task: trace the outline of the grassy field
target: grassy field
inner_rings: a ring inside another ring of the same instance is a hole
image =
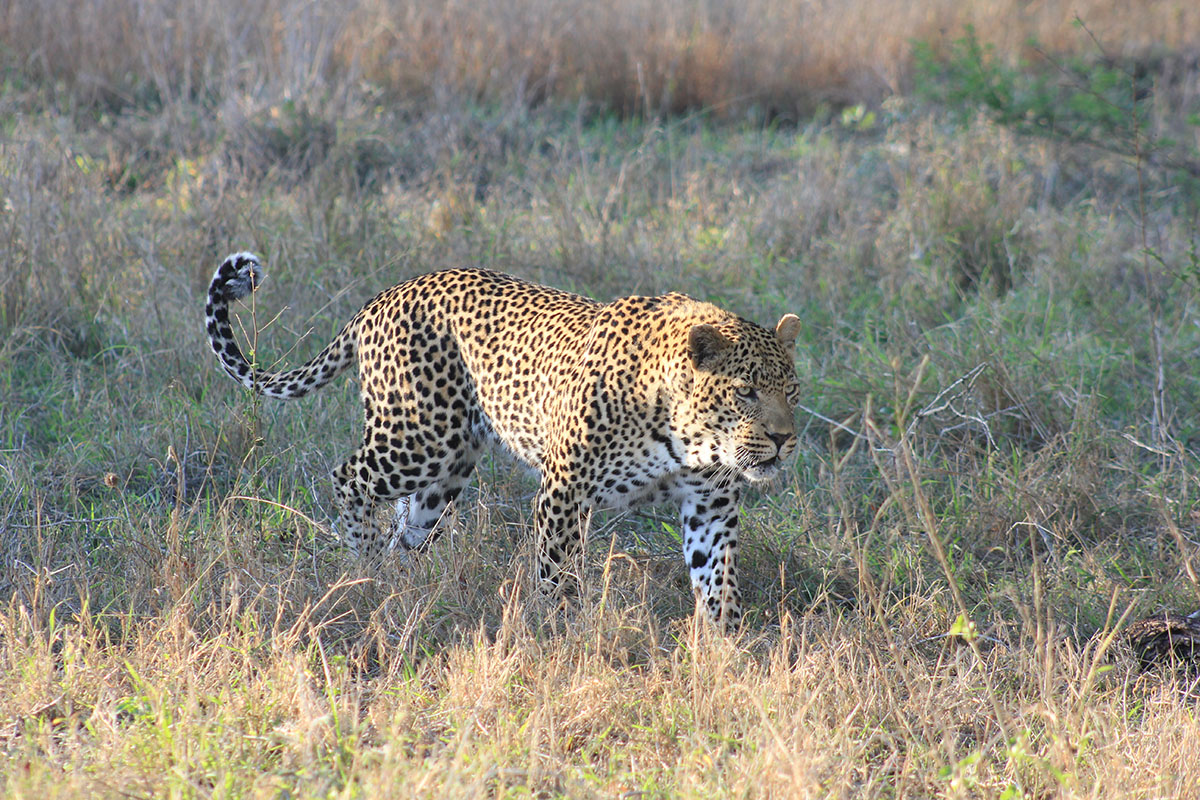
[[[1143,670],[1121,636],[1130,619],[1200,607],[1200,257],[1199,10],[1189,1],[1147,2],[1135,21],[1122,2],[704,2],[621,0],[592,7],[564,0],[145,2],[0,3],[0,785],[5,797],[805,797],[1190,798],[1200,793],[1197,671],[1173,662]],[[600,298],[680,289],[766,324],[791,311],[801,316],[802,454],[784,480],[744,499],[742,573],[750,609],[742,634],[727,639],[696,623],[673,515],[666,510],[596,520],[579,607],[556,614],[531,589],[530,478],[504,458],[486,459],[434,550],[412,564],[363,569],[331,539],[328,472],[357,444],[357,390],[349,378],[292,405],[254,400],[219,371],[203,337],[204,288],[220,257],[243,248],[266,256],[269,282],[239,313],[262,361],[295,364],[315,352],[366,298],[403,278],[448,265],[481,264]]]

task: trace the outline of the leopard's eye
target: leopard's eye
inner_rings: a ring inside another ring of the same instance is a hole
[[[742,400],[749,401],[753,401],[757,399],[758,393],[754,387],[747,385],[735,385],[734,390],[735,396]]]
[[[792,406],[798,405],[801,399],[801,390],[799,384],[797,383],[789,386],[786,392],[785,397],[788,404]]]

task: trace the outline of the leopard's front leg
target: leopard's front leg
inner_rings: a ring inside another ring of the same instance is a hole
[[[580,490],[569,481],[544,476],[534,500],[534,524],[536,536],[539,587],[546,594],[567,593],[577,593],[579,577],[574,571],[577,559],[582,549],[586,526],[585,511]]]
[[[689,566],[693,589],[703,602],[711,620],[728,631],[736,630],[741,621],[742,613],[736,561],[738,545],[737,539],[739,487],[734,484],[726,486],[698,486],[684,494],[681,503],[681,516],[684,544],[684,556]]]

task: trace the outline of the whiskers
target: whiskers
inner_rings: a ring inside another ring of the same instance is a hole
[[[743,467],[731,467],[722,462],[718,462],[703,473],[703,489],[707,491],[726,488],[741,479],[743,472]]]
[[[768,453],[759,448],[753,448],[740,443],[734,450],[734,459],[737,466],[736,472],[752,482],[760,482],[775,477],[781,469],[784,459],[778,450]]]

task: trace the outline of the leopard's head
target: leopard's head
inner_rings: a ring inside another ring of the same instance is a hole
[[[734,316],[717,322],[692,324],[688,330],[686,370],[691,372],[685,382],[689,395],[677,408],[674,425],[686,449],[686,464],[701,469],[719,466],[754,483],[774,478],[796,451],[797,441],[794,413],[801,396],[794,368],[794,341],[800,330],[800,320],[790,313],[781,318],[773,332]]]

